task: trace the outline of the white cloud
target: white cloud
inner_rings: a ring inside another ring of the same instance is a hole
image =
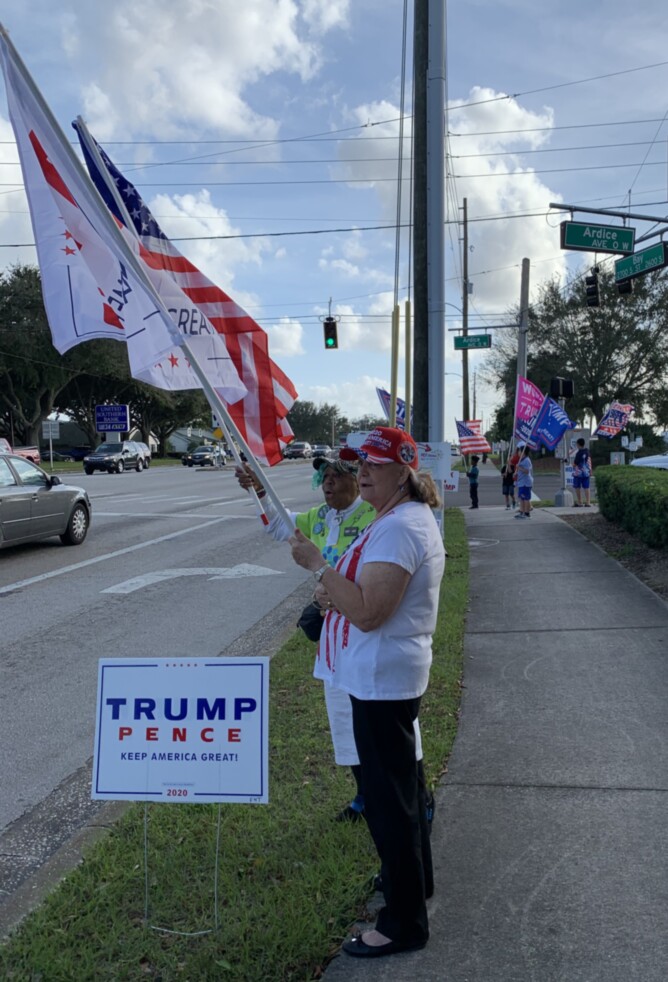
[[[304,334],[303,326],[299,321],[289,318],[281,318],[280,323],[267,328],[269,339],[269,349],[272,359],[277,361],[282,357],[290,357],[304,354],[303,340]]]
[[[366,415],[382,416],[382,410],[376,392],[376,387],[388,388],[389,383],[387,378],[375,377],[367,375],[363,375],[349,381],[324,385],[298,385],[301,399],[311,401],[319,405],[325,403],[336,405],[344,415],[351,419]]]
[[[370,250],[364,242],[362,231],[354,230],[351,234],[338,242],[336,246],[328,245],[322,249],[318,265],[321,270],[325,271],[329,270],[342,274],[345,278],[360,279],[378,285],[386,286],[394,280],[390,270],[389,262],[387,268],[379,268],[361,262],[369,258]]]
[[[221,239],[216,237],[238,234],[238,230],[231,223],[225,210],[217,207],[212,203],[209,192],[204,189],[195,194],[177,195],[172,196],[161,194],[150,200],[149,207],[167,236],[175,241],[177,248],[222,289],[227,290],[234,280],[235,269],[245,264],[261,265],[263,254],[271,251],[268,242],[260,238],[243,239],[239,238]]]
[[[313,77],[321,65],[322,54],[318,40],[323,34],[346,23],[349,4],[345,1],[306,0],[301,6],[293,0],[247,0],[242,4],[222,3],[211,0],[189,0],[187,6],[176,0],[116,0],[101,17],[98,3],[75,4],[70,0],[61,13],[62,42],[68,54],[77,60],[82,77],[89,78],[84,90],[85,115],[93,133],[103,141],[121,133],[155,135],[163,139],[198,130],[213,128],[231,134],[271,139],[277,134],[277,122],[252,107],[243,94],[247,88],[275,72],[287,72],[305,81]]]
[[[8,185],[16,184],[16,191],[10,187],[2,188],[5,192],[0,199],[0,242],[17,244],[33,242],[33,233],[28,211],[27,201],[23,189],[23,179],[18,162],[18,152],[14,139],[14,134],[9,122],[0,116],[0,165],[2,173],[2,181]],[[18,263],[36,263],[36,255],[34,246],[19,249],[5,248],[0,249],[0,269]]]
[[[532,286],[554,274],[563,275],[567,261],[560,251],[555,229],[546,222],[549,201],[560,199],[527,164],[520,149],[535,149],[548,144],[555,116],[549,107],[538,113],[523,108],[516,100],[489,101],[484,105],[468,106],[464,104],[496,99],[496,91],[474,87],[467,98],[451,103],[449,114],[449,130],[459,135],[450,137],[449,172],[457,176],[449,185],[449,201],[456,197],[457,207],[467,197],[469,221],[469,278],[473,282],[472,311],[499,313],[519,303],[521,259],[529,256],[533,266]],[[380,204],[384,222],[395,220],[397,160],[373,161],[381,155],[374,140],[347,140],[341,151],[357,160],[339,164],[335,172],[368,195],[370,186],[357,183],[362,179],[375,179],[373,190]],[[376,120],[392,120],[374,126],[373,135],[399,137],[398,108],[386,100],[355,107],[350,116],[361,124]],[[446,235],[446,260],[447,300],[455,294],[456,304],[460,306],[461,286],[460,229],[455,226]],[[408,181],[404,184],[402,215],[409,215]],[[462,212],[451,206],[447,219],[460,223]],[[510,213],[539,213],[539,217],[514,219]],[[405,124],[406,147],[410,146],[410,119]],[[532,128],[543,130],[519,135],[516,131]],[[480,156],[508,152],[508,156]],[[511,131],[493,135],[488,131]]]
[[[302,15],[305,21],[315,33],[323,33],[334,28],[347,27],[350,9],[350,0],[302,0]]]

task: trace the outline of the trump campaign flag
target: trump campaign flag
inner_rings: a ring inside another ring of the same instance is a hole
[[[491,453],[491,447],[487,441],[481,433],[481,420],[465,421],[459,421],[455,420],[461,452],[465,455],[473,453]]]
[[[516,389],[515,412],[515,424],[514,435],[516,440],[525,442],[534,449],[537,444],[531,442],[531,434],[539,412],[544,404],[544,396],[538,387],[528,379],[518,375]]]
[[[634,406],[630,404],[622,404],[618,402],[612,402],[610,406],[600,421],[593,435],[611,439],[623,429],[634,410]]]
[[[10,119],[15,133],[39,259],[45,307],[55,347],[62,353],[86,339],[105,337],[126,342],[132,375],[138,379],[165,355],[181,345],[185,339],[149,279],[140,258],[138,244],[128,241],[102,202],[6,34],[0,26],[0,58],[4,74]],[[224,384],[229,397],[239,399],[246,390],[228,358]]]
[[[534,449],[542,443],[551,451],[556,447],[565,431],[574,428],[575,424],[568,416],[564,409],[551,397],[546,396],[537,416],[527,442]]]
[[[188,299],[197,316],[186,318],[182,326],[188,336],[188,344],[195,355],[201,349],[208,354],[205,366],[206,375],[223,399],[233,420],[255,457],[270,465],[282,459],[282,449],[294,435],[285,417],[298,395],[293,384],[269,356],[267,334],[247,313],[177,250],[161,229],[135,188],[119,171],[89,133],[80,118],[73,124],[78,133],[90,176],[109,209],[119,221],[128,226],[141,244],[141,257],[161,278],[158,290],[169,307]],[[160,388],[171,389],[200,388],[200,383],[186,361],[175,352],[161,361],[145,379]],[[219,389],[219,364],[215,356],[215,348],[228,354],[247,390],[244,398],[232,406]]]
[[[397,429],[405,429],[406,409],[405,401],[396,396],[396,418],[395,425]],[[387,390],[377,387],[376,390],[380,402],[387,420],[390,421],[391,401],[391,395]],[[411,410],[411,423],[412,421],[412,408]]]

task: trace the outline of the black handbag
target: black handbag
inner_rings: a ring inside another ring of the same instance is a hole
[[[320,606],[314,602],[310,602],[303,610],[297,623],[297,627],[301,628],[309,640],[316,642],[320,639],[324,617],[324,612]]]

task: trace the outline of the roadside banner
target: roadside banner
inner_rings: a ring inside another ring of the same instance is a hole
[[[92,787],[92,799],[159,801],[177,803],[208,803],[213,802],[268,803],[268,658],[166,659],[149,657],[141,659],[99,659],[97,708]]]

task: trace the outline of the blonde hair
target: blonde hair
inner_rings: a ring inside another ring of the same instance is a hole
[[[432,508],[440,508],[442,503],[435,483],[429,471],[417,471],[410,469],[408,475],[407,484],[412,500],[427,504]]]

